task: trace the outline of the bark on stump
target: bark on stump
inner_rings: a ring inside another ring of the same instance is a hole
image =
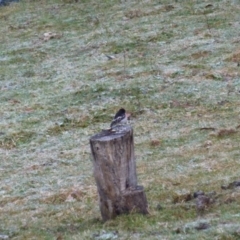
[[[104,131],[91,137],[90,140],[91,150],[93,158],[94,171],[94,175],[97,186],[99,197],[101,215],[103,220],[105,221],[113,218],[120,214],[134,212],[146,214],[148,213],[148,206],[146,196],[143,187],[137,185],[137,180],[135,159],[134,152],[133,130],[130,125],[114,127],[114,131]]]

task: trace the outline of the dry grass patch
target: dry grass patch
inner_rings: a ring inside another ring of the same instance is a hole
[[[39,201],[42,203],[49,204],[60,204],[66,202],[73,202],[77,201],[82,202],[82,203],[86,201],[87,198],[89,198],[97,200],[97,198],[96,187],[94,186],[83,187],[79,186],[80,187],[75,187],[74,189],[70,189],[60,190],[60,193],[52,193],[46,194],[50,196],[43,196],[43,199]]]
[[[225,60],[233,62],[238,63],[240,62],[240,51],[238,50],[237,50],[232,54],[230,55],[232,56],[230,56]]]
[[[0,9],[1,28],[0,61],[0,160],[0,192],[3,198],[0,202],[0,233],[14,239],[98,239],[107,235],[121,239],[215,239],[237,239],[240,225],[238,187],[222,189],[239,178],[239,73],[238,28],[239,8],[236,2],[164,1],[101,1],[33,1],[23,0],[18,3]],[[93,178],[90,151],[88,145],[89,137],[109,125],[114,114],[121,106],[131,112],[139,183],[145,187],[151,215],[143,216],[137,214],[122,216],[106,223],[101,223],[96,189]],[[216,192],[215,203],[203,210],[202,217],[197,214],[195,199],[190,199],[195,191]]]
[[[2,136],[0,138],[0,147],[6,149],[11,149],[16,147],[22,144],[25,144],[30,143],[33,138],[36,137],[36,133],[35,132],[25,131],[21,131],[10,134],[2,134]]]

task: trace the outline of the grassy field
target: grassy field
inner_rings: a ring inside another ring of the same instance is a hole
[[[205,1],[193,0],[145,0],[141,1],[47,0],[30,1],[24,0],[0,9],[0,239],[134,239],[220,239],[240,239],[240,189],[229,183],[240,180],[240,123],[239,118],[240,104],[240,0]],[[97,191],[94,180],[89,143],[90,136],[109,126],[112,117],[121,106],[132,113],[132,124],[134,131],[138,181],[144,186],[148,201],[150,214],[146,216],[136,214],[120,216],[113,220],[103,223],[99,212]],[[191,197],[193,193],[201,190],[211,197],[212,203],[200,215],[196,209],[195,199]]]

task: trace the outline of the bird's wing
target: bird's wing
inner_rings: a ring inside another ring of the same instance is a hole
[[[110,127],[112,127],[122,121],[125,117],[126,116],[120,116],[118,117],[113,119],[113,121],[111,123]]]

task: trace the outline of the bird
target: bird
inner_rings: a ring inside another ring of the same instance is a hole
[[[125,124],[126,124],[130,116],[130,115],[128,112],[127,114],[124,108],[121,108],[115,115],[114,119],[112,120],[111,125],[110,124],[111,129],[116,126],[118,125]]]

